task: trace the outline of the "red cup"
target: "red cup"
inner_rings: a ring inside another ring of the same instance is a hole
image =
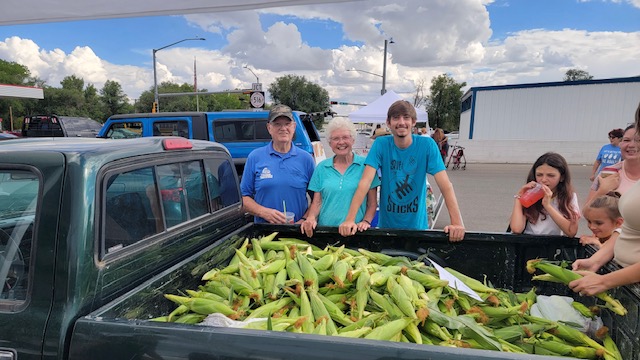
[[[531,206],[543,198],[545,194],[541,184],[537,183],[536,182],[536,186],[527,190],[523,193],[519,199],[520,202],[523,207],[527,208]]]

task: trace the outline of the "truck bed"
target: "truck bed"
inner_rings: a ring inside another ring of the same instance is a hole
[[[477,350],[325,336],[153,322],[148,319],[168,314],[176,306],[162,296],[167,293],[177,294],[186,289],[194,289],[201,284],[200,277],[209,269],[227,264],[244,237],[255,237],[279,231],[279,236],[303,238],[299,233],[299,227],[278,225],[249,224],[231,235],[152,279],[123,297],[77,321],[71,340],[71,359],[103,359],[126,358],[153,359],[311,359],[508,359],[546,358],[541,356],[523,355],[485,350]],[[531,277],[525,270],[525,261],[535,258],[572,261],[589,255],[592,250],[581,246],[576,239],[561,237],[537,237],[499,233],[467,233],[464,242],[450,243],[442,231],[398,231],[370,230],[346,239],[337,234],[336,228],[319,228],[310,243],[323,247],[328,244],[359,248],[415,258],[425,254],[439,263],[481,280],[486,276],[493,286],[523,292],[532,288]],[[635,336],[638,330],[639,288],[635,285],[614,290],[612,295],[620,300],[630,313],[622,317],[605,312],[602,317],[625,359],[636,359],[640,351]],[[548,283],[535,283],[538,294],[574,295],[566,286]],[[579,298],[590,306],[593,298]],[[609,264],[607,270],[615,270],[615,264]]]

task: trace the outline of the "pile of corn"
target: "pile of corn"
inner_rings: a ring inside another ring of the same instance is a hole
[[[356,251],[343,247],[318,248],[298,239],[276,239],[276,233],[261,238],[246,239],[226,268],[209,270],[203,277],[205,283],[196,290],[186,290],[185,296],[166,294],[166,298],[179,305],[170,314],[153,320],[159,321],[198,324],[211,313],[221,313],[231,319],[247,322],[246,328],[316,334],[502,351],[586,358],[622,359],[617,348],[604,327],[600,343],[570,326],[531,316],[528,311],[536,299],[535,288],[526,294],[493,288],[448,268],[447,269],[477,293],[484,301],[479,301],[449,286],[447,281],[439,278],[435,269],[421,262],[360,249]],[[583,305],[576,302],[575,307],[585,314],[594,315]]]

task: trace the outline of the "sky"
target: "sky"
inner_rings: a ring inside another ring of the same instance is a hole
[[[367,104],[381,95],[385,40],[394,39],[387,48],[386,90],[392,90],[410,100],[418,84],[424,84],[427,90],[435,76],[446,73],[459,83],[466,82],[465,91],[471,87],[561,81],[567,69],[585,70],[597,79],[640,76],[640,0],[395,0],[366,0],[351,2],[274,8],[232,12],[0,26],[0,59],[26,65],[32,74],[57,88],[64,77],[74,74],[100,89],[106,80],[118,81],[132,102],[144,91],[153,89],[153,51],[183,39],[202,37],[206,40],[188,40],[158,51],[156,65],[158,80],[194,84],[194,60],[197,64],[197,88],[212,91],[250,88],[257,76],[265,89],[277,78],[289,74],[302,76],[326,89],[333,101]],[[342,115],[357,108],[353,106],[338,106],[333,109]]]

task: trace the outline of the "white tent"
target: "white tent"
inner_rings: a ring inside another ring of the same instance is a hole
[[[386,121],[388,109],[396,100],[405,100],[393,91],[389,91],[380,97],[366,106],[353,112],[348,115],[349,119],[354,123],[385,123]],[[416,108],[417,118],[417,122],[428,122],[428,116],[426,111],[422,109]]]

